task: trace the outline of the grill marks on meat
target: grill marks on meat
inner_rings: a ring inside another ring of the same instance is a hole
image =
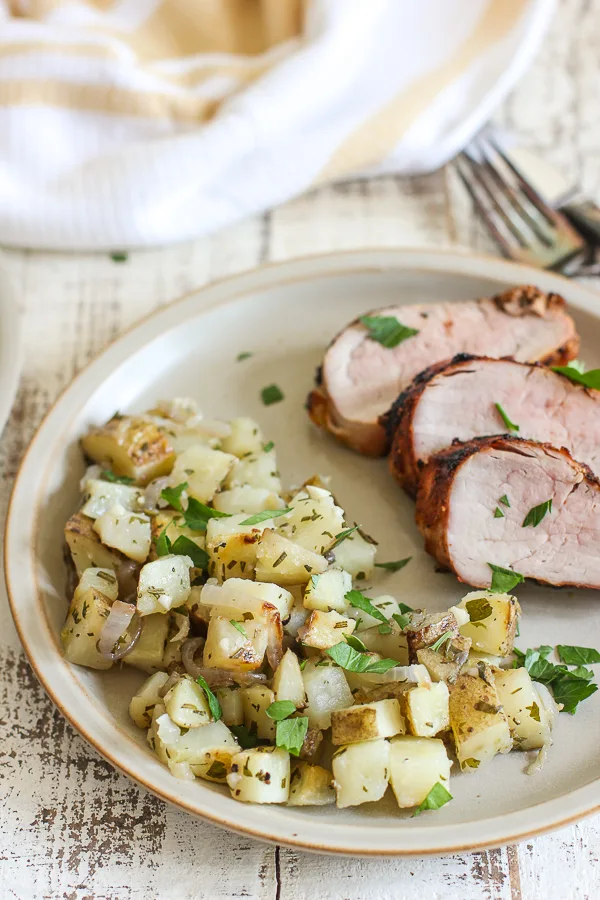
[[[435,365],[424,371],[400,397],[390,412],[388,426],[393,435],[390,456],[390,469],[395,479],[411,496],[415,496],[423,465],[435,454],[458,441],[464,442],[476,437],[503,433],[506,428],[495,406],[499,402],[513,422],[519,425],[519,436],[567,448],[575,459],[590,466],[595,473],[600,473],[600,391],[590,390],[541,365],[530,365],[513,361],[469,356],[462,354],[448,362]]]
[[[448,359],[461,352],[480,355],[509,356],[521,361],[564,364],[577,355],[579,340],[573,321],[566,311],[564,299],[556,294],[547,294],[532,286],[520,286],[491,298],[453,303],[394,307],[375,311],[372,315],[396,316],[404,325],[418,329],[419,333],[390,350],[369,338],[367,329],[357,320],[344,329],[334,340],[328,349],[318,375],[318,384],[308,397],[307,408],[312,421],[363,454],[373,456],[385,454],[389,447],[389,429],[386,425],[386,415],[399,395],[423,369],[435,362]]]
[[[567,451],[527,440],[499,436],[480,438],[444,450],[432,457],[423,470],[417,496],[416,519],[427,549],[441,565],[454,571],[460,580],[476,587],[489,587],[491,583],[490,563],[519,572],[526,577],[547,584],[600,588],[600,483],[588,467],[575,461]],[[552,509],[536,527],[522,525],[528,511],[552,499]],[[505,494],[511,507],[502,507],[503,517],[494,518],[494,511]]]

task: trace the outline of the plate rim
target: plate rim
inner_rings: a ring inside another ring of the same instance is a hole
[[[21,313],[19,308],[14,283],[2,261],[2,256],[0,253],[0,358],[3,362],[0,372],[0,435],[1,435],[11,413],[19,384],[23,358],[22,345],[22,329],[23,325]]]
[[[52,403],[36,430],[20,463],[8,504],[4,538],[4,571],[9,605],[19,638],[38,680],[59,711],[94,749],[115,768],[166,802],[226,829],[269,842],[320,853],[384,857],[404,857],[446,854],[499,846],[524,840],[573,823],[600,810],[600,777],[573,791],[514,812],[470,821],[461,825],[443,825],[400,831],[403,837],[421,833],[422,845],[374,847],[353,844],[350,835],[340,841],[328,833],[336,830],[329,826],[325,843],[316,844],[308,837],[320,820],[309,816],[287,830],[292,833],[280,835],[251,823],[245,825],[211,810],[212,790],[206,793],[207,802],[190,803],[120,761],[118,749],[111,753],[60,697],[61,690],[37,658],[35,642],[29,640],[22,626],[17,598],[19,590],[18,546],[13,551],[13,527],[18,521],[17,498],[29,479],[36,502],[32,506],[28,546],[32,565],[35,559],[38,511],[44,495],[43,477],[36,485],[27,474],[30,462],[58,412],[73,400],[72,414],[76,416],[91,394],[87,392],[78,400],[78,389],[98,370],[100,376],[93,389],[99,388],[109,375],[99,371],[115,355],[115,364],[125,362],[129,355],[140,350],[161,333],[161,320],[172,318],[177,308],[198,297],[199,307],[190,314],[196,316],[258,290],[352,272],[403,271],[447,272],[468,278],[487,277],[514,283],[537,283],[575,295],[574,306],[588,311],[600,319],[600,295],[592,289],[554,273],[542,271],[484,254],[474,254],[467,250],[384,247],[346,250],[306,255],[249,269],[206,284],[145,315],[117,337],[79,372]],[[436,840],[436,832],[463,831],[469,828],[490,833],[481,840]],[[367,826],[366,821],[356,825],[340,824],[341,831],[364,830],[400,834],[389,827]],[[524,831],[516,823],[534,812],[534,821]],[[570,802],[568,815],[559,812],[567,797]],[[245,809],[253,809],[252,805],[237,804],[241,820]],[[290,278],[278,277],[296,270],[307,270]],[[140,343],[129,351],[128,344],[137,337]],[[143,335],[149,325],[154,327],[154,333]]]

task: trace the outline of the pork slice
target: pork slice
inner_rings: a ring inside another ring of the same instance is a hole
[[[489,563],[509,569],[542,583],[600,588],[600,484],[588,467],[575,461],[567,450],[517,438],[486,436],[444,450],[432,457],[423,470],[417,495],[416,519],[427,549],[441,565],[454,571],[460,580],[476,587],[490,587],[492,573]],[[523,524],[529,511],[552,500],[551,508],[535,526]]]
[[[411,496],[415,495],[422,467],[432,455],[449,446],[456,440],[464,442],[474,437],[506,433],[506,427],[495,403],[500,404],[512,423],[519,426],[519,436],[567,448],[575,459],[590,466],[594,474],[600,474],[600,391],[588,389],[541,365],[463,355],[448,362],[439,364],[423,372],[399,398],[389,416],[389,424],[393,434],[390,456],[390,468],[394,477]]]
[[[576,356],[580,342],[573,321],[567,313],[564,299],[556,294],[547,294],[532,286],[520,286],[494,297],[460,302],[392,307],[378,310],[369,315],[395,317],[405,325],[417,329],[417,333],[391,350],[369,338],[367,329],[358,319],[346,327],[332,342],[317,373],[317,385],[308,398],[307,408],[313,421],[351,447],[366,455],[377,456],[385,454],[389,448],[385,416],[398,396],[420,372],[438,361],[449,359],[461,352],[484,356],[511,357],[521,361],[563,364]]]

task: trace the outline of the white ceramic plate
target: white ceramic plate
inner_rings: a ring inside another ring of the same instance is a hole
[[[16,392],[19,379],[21,360],[21,322],[16,297],[8,277],[2,268],[0,268],[0,434],[8,418]]]
[[[225,788],[199,781],[192,785],[174,779],[151,753],[127,714],[128,699],[144,676],[129,670],[98,673],[68,665],[61,656],[58,639],[66,608],[62,554],[64,522],[78,504],[78,479],[84,468],[77,441],[90,424],[104,422],[115,410],[143,410],[160,398],[193,394],[208,416],[246,414],[256,417],[277,445],[284,483],[296,483],[315,472],[332,474],[334,491],[349,514],[381,541],[380,560],[414,555],[413,563],[395,575],[380,574],[379,584],[409,604],[434,610],[448,607],[467,591],[450,574],[437,574],[413,522],[413,503],[390,481],[385,461],[360,458],[317,431],[309,422],[302,406],[326,344],[339,328],[363,311],[392,303],[435,302],[487,295],[515,283],[529,282],[567,295],[583,338],[582,356],[591,364],[600,364],[600,298],[572,282],[495,259],[420,251],[369,251],[299,260],[254,271],[204,289],[159,312],[122,337],[76,378],[47,416],[26,454],[12,497],[6,533],[6,574],[14,619],[35,672],[58,708],[93,746],[114,765],[166,800],[225,827],[266,839],[315,850],[354,854],[410,854],[441,853],[511,842],[569,822],[600,808],[600,694],[585,702],[575,716],[561,715],[547,765],[535,778],[524,774],[527,756],[513,753],[477,772],[452,778],[453,803],[416,819],[399,812],[392,800],[347,810],[252,806],[233,802]],[[520,646],[566,643],[600,647],[599,595],[589,591],[556,590],[527,586],[518,592],[524,610]],[[259,390],[274,381],[285,391],[285,403],[266,408],[260,403]],[[253,358],[238,363],[235,356],[242,351],[253,351]]]

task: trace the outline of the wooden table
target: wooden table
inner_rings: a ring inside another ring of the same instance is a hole
[[[2,686],[0,756],[0,898],[114,899],[249,898],[260,900],[383,900],[400,898],[515,900],[600,897],[600,817],[519,846],[436,859],[367,861],[311,855],[235,836],[171,808],[114,771],[63,721],[35,680],[15,635],[3,591],[0,609],[0,682]],[[141,316],[197,286],[268,261],[337,249],[403,245],[464,246],[491,253],[495,250],[474,219],[468,202],[449,171],[409,180],[388,177],[327,187],[213,236],[164,250],[132,253],[126,262],[115,263],[106,255],[65,255],[31,252],[7,252],[4,261],[14,279],[25,320],[24,363],[19,393],[0,447],[2,517],[22,453],[48,406],[82,366]],[[496,117],[522,133],[530,144],[580,178],[586,187],[600,197],[600,121],[598,114],[600,0],[563,0],[550,34],[534,67]]]

